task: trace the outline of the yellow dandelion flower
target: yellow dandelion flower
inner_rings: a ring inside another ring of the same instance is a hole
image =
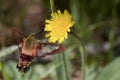
[[[72,20],[72,14],[71,16],[67,10],[63,11],[65,12],[63,13],[62,14],[60,10],[57,10],[57,12],[51,14],[51,18],[52,17],[49,21],[48,18],[45,22],[46,24],[45,25],[45,29],[43,30],[48,31],[50,32],[47,34],[46,33],[46,37],[49,37],[49,42],[54,42],[59,41],[57,42],[62,43],[64,40],[65,39],[68,37],[68,32],[70,32],[70,27],[72,27],[74,23]]]

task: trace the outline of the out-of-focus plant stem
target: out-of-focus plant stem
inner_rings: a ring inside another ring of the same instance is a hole
[[[80,26],[80,21],[81,23],[80,16],[81,12],[80,14],[81,10],[80,4],[81,4],[80,2],[82,1],[76,0],[70,0],[70,5],[73,16],[73,18],[75,22],[75,27],[78,31],[81,27],[81,31],[85,31],[84,27]],[[73,31],[71,31],[72,35],[77,39],[79,40],[80,45],[81,45],[79,49],[80,51],[81,65],[81,71],[82,75],[81,80],[85,80],[85,65],[87,57],[85,50],[85,46],[81,38],[82,37],[80,37]],[[83,5],[81,5],[81,6],[82,6]],[[83,8],[83,10],[84,10],[84,9]]]
[[[109,54],[110,52],[109,56],[109,60],[113,59],[113,55],[114,51],[113,53],[113,49],[115,42],[114,44],[115,40],[114,42],[115,34],[115,28],[117,27],[115,27],[117,24],[117,20],[118,22],[117,17],[117,9],[116,11],[117,7],[115,4],[114,4],[112,8],[112,14],[113,20],[111,24],[111,29],[109,35],[109,39],[110,47]]]
[[[72,35],[79,40],[79,41],[81,45],[80,49],[79,47],[80,52],[81,62],[82,65],[81,66],[82,78],[82,80],[85,80],[85,64],[87,57],[85,50],[85,46],[81,38],[73,31],[71,31]]]

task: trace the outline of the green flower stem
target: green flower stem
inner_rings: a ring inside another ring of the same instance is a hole
[[[61,80],[64,79],[63,68],[63,66],[62,55],[55,55],[54,58],[55,62],[54,60],[54,65],[59,65],[57,64],[61,62],[62,64],[60,66],[56,67],[56,78],[57,80]],[[53,14],[54,10],[54,0],[50,0],[50,5],[51,11]]]
[[[61,79],[65,80],[63,79],[64,77],[63,70],[63,66],[62,55],[60,53],[59,55],[55,55],[54,58],[54,65],[58,67],[56,67],[55,71],[56,69],[56,80],[63,80]],[[57,66],[59,63],[62,63],[58,66]]]
[[[59,63],[59,59],[61,63],[62,62],[64,63],[62,65],[58,67],[56,71],[57,71],[57,76],[59,79],[60,80],[70,80],[70,79],[68,71],[67,61],[65,55],[65,53],[60,54],[62,55],[57,55],[55,57],[55,62],[56,60],[55,64]],[[54,12],[54,0],[50,0],[50,5],[52,13]],[[65,70],[65,76],[63,73]],[[59,57],[61,56],[61,58]],[[62,71],[62,72],[61,73],[61,71]],[[59,74],[59,72],[60,72],[60,73]],[[61,76],[60,77],[60,75],[61,75]]]
[[[81,67],[82,79],[83,80],[85,80],[85,64],[87,57],[87,55],[85,51],[85,46],[81,38],[73,31],[71,31],[72,35],[79,40],[79,41],[81,45],[80,50],[79,48],[80,52],[81,57],[80,55],[81,59],[81,65],[82,63]]]
[[[82,75],[82,80],[85,80],[85,59],[84,52],[84,48],[81,46],[79,50],[80,50],[81,54],[81,62],[82,64],[81,69],[82,73],[81,71]]]
[[[50,0],[50,7],[53,14],[54,11],[54,0]]]
[[[64,67],[65,75],[65,80],[70,80],[68,69],[67,61],[65,55],[65,53],[62,53],[63,66]]]
[[[67,67],[68,67],[67,64],[66,58],[64,53],[62,53],[61,60],[62,63],[63,61],[63,66],[62,66],[59,68],[60,70],[61,71],[63,71],[62,67],[64,68],[65,72],[65,80],[70,80],[68,71],[66,70],[68,70]],[[52,13],[54,12],[54,0],[50,0],[50,5]],[[60,58],[58,56],[54,56],[56,57],[56,61],[57,60]],[[56,76],[60,76],[60,75],[57,74],[63,74],[61,73],[56,74],[58,75]],[[61,78],[63,76],[59,77]],[[59,70],[56,70],[58,71],[59,71]],[[60,56],[60,55],[59,54],[59,56]]]

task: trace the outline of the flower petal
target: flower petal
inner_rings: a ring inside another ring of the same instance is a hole
[[[49,37],[49,42],[54,42],[59,41],[57,42],[62,43],[68,36],[68,32],[70,32],[70,27],[72,27],[74,23],[74,21],[72,21],[72,14],[71,16],[67,10],[64,10],[64,14],[63,12],[62,14],[60,10],[57,10],[57,12],[51,14],[51,18],[52,17],[50,20],[46,19],[45,24],[46,22],[45,27],[45,29],[43,30],[47,31],[51,31],[45,35],[47,36],[45,37]]]

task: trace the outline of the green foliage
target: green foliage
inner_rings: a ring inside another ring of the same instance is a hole
[[[49,76],[51,79],[51,80],[55,80],[53,79],[55,75],[55,67],[57,67],[51,64],[44,66],[46,65],[40,65],[36,64],[38,65],[33,65],[30,70],[30,71],[24,74],[20,73],[16,68],[16,64],[18,63],[10,61],[5,64],[2,64],[3,68],[2,72],[3,72],[4,79],[7,80],[12,80],[10,79],[15,80],[17,79],[18,80],[24,79],[22,80],[28,80],[26,79],[32,80],[36,80],[34,79],[39,80],[40,79],[41,80]]]
[[[120,69],[119,71],[120,65],[120,57],[118,58],[117,58],[110,63],[104,68],[101,70],[96,80],[119,80],[120,78],[120,74],[119,76],[120,72]]]

